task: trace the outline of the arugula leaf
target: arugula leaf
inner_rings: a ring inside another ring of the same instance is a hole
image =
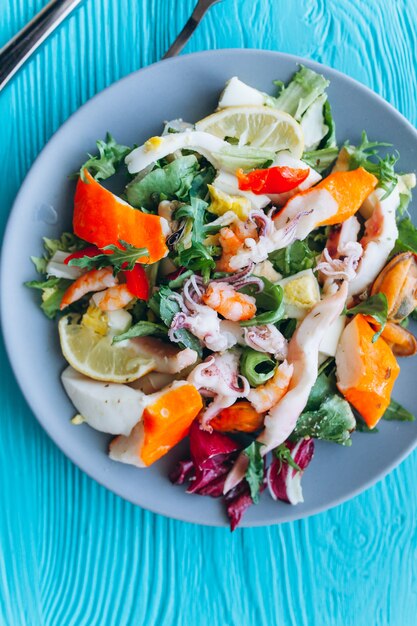
[[[264,289],[257,294],[252,285],[238,290],[244,293],[248,293],[255,297],[257,309],[265,310],[249,320],[240,322],[241,327],[245,327],[258,325],[262,325],[270,323],[274,324],[283,318],[285,311],[283,299],[284,294],[283,289],[280,285],[274,284],[265,277],[261,277],[264,284]]]
[[[184,234],[175,245],[176,251],[178,255],[177,260],[178,265],[194,271],[200,271],[205,281],[209,278],[211,270],[215,269],[215,263],[213,256],[217,255],[219,251],[217,246],[205,245],[204,241],[209,232],[213,232],[213,227],[210,226],[210,222],[206,222],[208,203],[199,198],[192,196],[188,205],[181,206],[175,213],[175,220],[186,219],[186,224]]]
[[[42,291],[42,299],[41,308],[49,319],[53,319],[59,311],[63,295],[72,281],[66,279],[54,277],[44,281],[31,281],[25,282],[25,286]]]
[[[152,296],[148,303],[149,307],[155,314],[161,318],[165,325],[169,328],[176,313],[181,311],[180,305],[176,299],[177,294],[166,286],[161,286],[157,292]],[[201,358],[202,354],[202,348],[198,339],[186,329],[178,329],[175,333],[175,337],[174,341],[183,345],[196,351]]]
[[[152,210],[156,208],[162,198],[170,200],[175,199],[184,199],[189,192],[199,166],[197,159],[194,155],[189,155],[181,157],[162,167],[158,167],[154,169],[146,175],[140,178],[138,177],[128,184],[126,188],[126,194],[128,202],[133,206],[138,208],[143,207],[148,210]]]
[[[168,287],[171,289],[177,289],[183,286],[183,285],[187,279],[193,275],[193,271],[192,270],[188,270],[182,273],[174,279],[170,280],[168,283]]]
[[[317,253],[315,251],[311,250],[306,240],[298,240],[284,248],[271,253],[268,258],[272,262],[274,269],[280,273],[285,277],[290,276],[304,270],[312,268],[314,266]]]
[[[354,307],[346,310],[344,312],[347,316],[358,314],[371,315],[380,326],[379,330],[375,333],[372,339],[373,344],[380,336],[386,324],[388,316],[388,304],[386,295],[383,293],[377,293]]]
[[[285,463],[289,465],[293,469],[297,471],[301,471],[301,469],[292,457],[290,449],[287,447],[285,443],[282,443],[273,450],[273,454],[277,459],[281,461],[281,463]]]
[[[110,133],[107,133],[105,141],[99,139],[96,143],[99,152],[99,156],[93,156],[88,153],[89,159],[80,167],[80,176],[83,181],[87,182],[83,172],[86,168],[92,176],[97,180],[104,180],[112,176],[125,157],[132,149],[128,147],[117,143]]]
[[[417,229],[412,222],[408,217],[401,220],[398,224],[398,238],[396,242],[395,246],[390,256],[392,258],[396,254],[400,252],[411,251],[417,253]]]
[[[129,339],[136,337],[148,336],[152,335],[157,337],[164,338],[167,336],[167,328],[159,324],[144,320],[142,320],[133,325],[126,331],[114,337],[112,343],[116,343],[124,340]]]
[[[391,400],[390,404],[381,418],[388,421],[406,421],[410,422],[415,421],[415,416],[406,409],[401,405],[394,400]]]
[[[248,483],[252,500],[255,504],[259,502],[260,491],[264,480],[264,461],[260,451],[263,444],[254,440],[248,447],[244,449],[243,453],[248,457],[249,461],[245,476],[246,480]]]
[[[296,72],[287,86],[283,88],[279,96],[275,99],[274,104],[276,108],[285,111],[292,115],[298,122],[309,107],[318,97],[324,93],[330,82],[321,75],[306,67],[301,65],[299,70]]]
[[[113,244],[103,247],[102,251],[112,251],[112,254],[108,254],[102,253],[92,257],[87,256],[71,259],[68,264],[70,266],[76,266],[85,269],[100,269],[112,265],[115,276],[120,270],[132,270],[139,258],[149,255],[147,248],[138,248],[122,240],[118,240],[123,249]]]
[[[379,186],[386,191],[384,198],[388,197],[398,182],[398,177],[394,170],[395,165],[399,158],[398,151],[394,154],[388,154],[383,158],[377,153],[381,147],[390,147],[392,144],[380,142],[370,142],[365,131],[362,131],[361,143],[356,147],[346,142],[344,147],[349,156],[349,168],[352,170],[362,167],[376,176],[379,180]]]
[[[205,200],[208,198],[209,193],[208,189],[208,185],[212,183],[216,175],[216,171],[212,165],[208,163],[206,166],[202,167],[199,171],[194,177],[190,190],[190,197],[193,197]]]
[[[337,147],[329,147],[305,152],[302,156],[302,160],[308,165],[320,173],[325,172],[332,164],[336,160],[339,151]]]
[[[346,446],[351,446],[350,432],[355,429],[356,423],[352,410],[348,402],[337,395],[333,395],[323,401],[317,410],[304,411],[300,416],[291,437],[300,438],[309,436],[317,439],[321,439],[334,442]]]
[[[318,410],[323,402],[337,394],[335,371],[336,371],[335,360],[332,358],[326,361],[319,370],[317,378],[310,392],[308,400],[305,409],[309,412]]]

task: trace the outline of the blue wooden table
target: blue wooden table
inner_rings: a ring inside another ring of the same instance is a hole
[[[67,460],[43,432],[26,405],[1,350],[0,499],[0,625],[13,626],[414,626],[417,622],[417,451],[381,483],[347,504],[307,520],[269,528],[235,531],[199,527],[159,517],[126,503],[92,481]],[[54,34],[0,96],[0,202],[2,232],[17,190],[35,157],[61,123],[86,100],[117,79],[160,58],[193,9],[194,0],[85,0],[83,6]],[[223,47],[257,47],[289,52],[326,63],[367,84],[396,106],[412,123],[417,124],[417,5],[415,0],[226,0],[213,8],[184,52]],[[0,46],[33,16],[47,0],[0,0]]]

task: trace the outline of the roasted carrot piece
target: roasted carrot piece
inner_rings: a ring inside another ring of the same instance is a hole
[[[245,401],[239,401],[230,407],[222,410],[221,413],[211,420],[210,423],[214,430],[221,432],[234,432],[234,431],[251,433],[260,429],[263,425],[264,415],[259,413],[253,408],[249,402]]]
[[[337,202],[339,206],[337,213],[318,224],[320,226],[337,224],[345,221],[357,212],[367,197],[373,190],[376,186],[378,181],[376,177],[361,167],[355,170],[334,172],[325,178],[313,188],[314,190],[321,189],[326,189],[333,197]],[[309,190],[301,193],[307,193],[311,190]]]
[[[161,220],[159,216],[146,214],[132,207],[99,184],[86,169],[84,175],[86,182],[80,177],[77,184],[74,203],[73,226],[75,235],[101,248],[110,244],[119,245],[119,241],[122,240],[138,248],[144,247],[148,249],[150,255],[138,260],[144,263],[153,263],[164,257],[167,253],[167,248]]]
[[[190,384],[185,384],[172,389],[164,394],[153,404],[146,407],[143,414],[144,439],[140,454],[142,461],[147,467],[164,455],[181,440],[187,435],[192,422],[203,407],[202,399],[196,388]]]
[[[363,315],[356,315],[343,331],[336,354],[337,378],[338,389],[360,414],[370,428],[374,427],[382,416],[389,404],[393,386],[400,370],[399,366],[391,349],[382,337],[372,342],[375,332]]]

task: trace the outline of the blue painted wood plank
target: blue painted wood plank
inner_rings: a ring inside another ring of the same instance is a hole
[[[14,381],[1,345],[0,494],[0,623],[9,626],[218,626],[280,625],[313,626],[415,626],[417,610],[417,453],[412,454],[399,468],[375,487],[341,507],[303,521],[276,527],[241,530],[232,535],[226,530],[199,527],[159,517],[126,503],[89,479],[61,454],[34,420]],[[24,174],[50,136],[73,111],[98,91],[124,75],[159,59],[190,13],[195,0],[88,0],[48,41],[0,96],[1,231]],[[370,0],[366,4],[361,0],[226,0],[213,8],[184,52],[223,47],[253,47],[282,50],[324,62],[369,85],[400,109],[412,123],[417,124],[416,91],[417,6],[414,0]],[[45,4],[47,0],[2,0],[0,12],[0,45]]]

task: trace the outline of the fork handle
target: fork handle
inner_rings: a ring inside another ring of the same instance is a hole
[[[179,34],[162,58],[164,59],[176,56],[184,47],[192,35],[206,13],[212,5],[220,1],[218,0],[199,0],[196,5],[192,14]]]
[[[10,79],[22,65],[50,34],[83,0],[51,0],[27,25],[0,50],[0,92]]]

